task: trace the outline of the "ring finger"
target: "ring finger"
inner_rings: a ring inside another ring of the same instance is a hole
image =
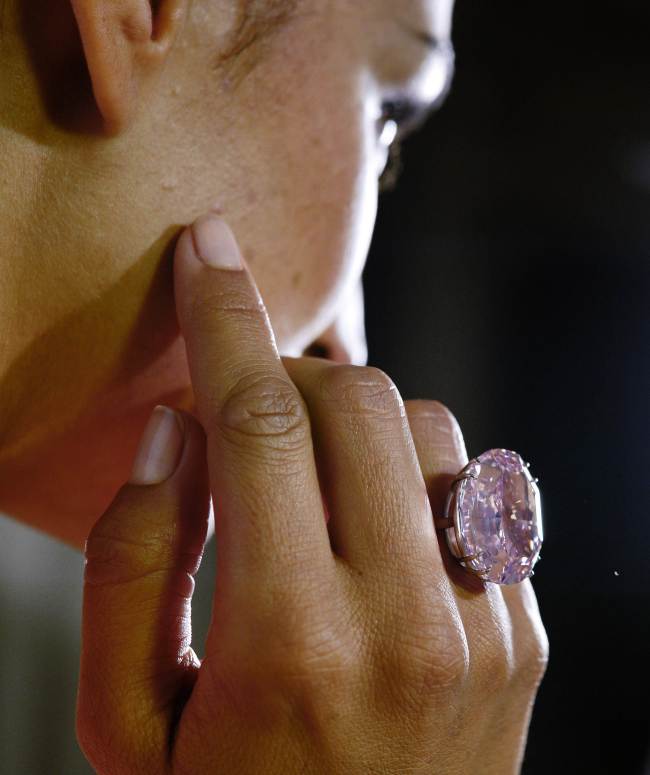
[[[440,540],[440,551],[452,583],[459,611],[466,633],[472,672],[490,682],[498,681],[497,672],[502,672],[505,680],[513,665],[513,647],[512,620],[501,589],[498,585],[484,582],[462,567],[452,556],[444,540]],[[454,478],[467,462],[467,455],[461,431],[453,415],[440,402],[419,400],[406,402],[406,409],[415,445],[430,499],[433,513],[437,518],[443,515],[447,493]]]

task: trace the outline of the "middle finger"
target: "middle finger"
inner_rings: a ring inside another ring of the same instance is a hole
[[[328,527],[333,550],[351,566],[361,569],[379,569],[382,574],[393,570],[402,576],[409,566],[427,564],[435,573],[435,565],[443,573],[426,487],[418,461],[403,401],[395,385],[385,373],[374,367],[335,364],[318,358],[285,358],[285,367],[309,406],[315,450],[330,518]]]

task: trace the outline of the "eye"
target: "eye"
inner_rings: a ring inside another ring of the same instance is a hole
[[[421,103],[408,98],[399,98],[383,101],[381,108],[381,113],[378,119],[380,138],[387,132],[392,134],[389,144],[395,139],[402,140],[420,126],[428,116],[431,106],[426,103]]]
[[[379,178],[379,188],[380,192],[388,191],[394,188],[402,169],[401,150],[401,142],[425,121],[431,109],[429,104],[418,102],[408,98],[397,98],[384,101],[381,107],[381,113],[377,121],[377,129],[380,144],[388,148],[387,163]]]

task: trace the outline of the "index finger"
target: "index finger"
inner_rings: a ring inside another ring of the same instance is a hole
[[[200,218],[180,236],[175,255],[175,293],[179,322],[185,341],[198,414],[207,434],[210,478],[214,507],[220,576],[244,581],[245,594],[250,595],[250,577],[253,573],[260,584],[290,583],[296,569],[301,576],[307,567],[315,569],[323,565],[318,560],[333,562],[322,504],[307,408],[299,391],[290,378],[279,355],[267,311],[251,273],[243,263],[237,241],[225,222],[213,214]]]

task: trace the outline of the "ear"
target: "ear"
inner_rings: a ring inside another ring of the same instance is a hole
[[[77,23],[92,84],[95,100],[109,134],[118,135],[128,128],[136,114],[139,96],[148,82],[159,73],[185,21],[189,0],[70,0]]]

